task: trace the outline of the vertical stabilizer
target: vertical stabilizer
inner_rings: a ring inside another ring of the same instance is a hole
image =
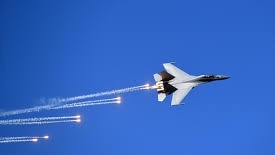
[[[163,90],[164,92],[164,88],[162,80],[162,76],[156,73],[157,74],[152,75],[154,76],[154,80],[156,81],[156,85],[155,86],[157,87],[158,95],[158,101],[161,102],[166,98],[166,93],[162,92]]]
[[[169,81],[175,78],[174,76],[165,71],[162,71],[161,73],[162,81]]]
[[[157,82],[162,80],[162,77],[158,74],[157,73],[152,76],[154,76],[154,80]]]

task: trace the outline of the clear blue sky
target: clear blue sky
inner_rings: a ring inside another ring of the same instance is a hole
[[[153,84],[153,74],[163,70],[162,63],[175,61],[177,66],[194,75],[209,73],[232,76],[229,80],[214,82],[193,89],[184,100],[186,106],[170,107],[171,96],[162,103],[157,102],[157,93],[153,91],[144,91],[122,94],[123,105],[105,105],[67,110],[51,111],[14,116],[8,118],[67,115],[82,114],[83,120],[81,124],[58,124],[38,126],[0,126],[0,136],[48,135],[52,137],[47,141],[32,143],[0,144],[0,154],[7,155],[25,154],[30,155],[55,155],[59,154],[70,155],[80,154],[85,155],[95,154],[99,155],[120,154],[130,155],[154,154],[231,155],[255,154],[275,155],[275,116],[274,93],[275,39],[274,2],[266,0],[256,1],[241,0],[225,1],[214,0],[182,1],[164,1],[154,0],[126,1],[122,0],[116,1],[18,1],[2,0],[0,4],[0,68],[1,72],[0,83],[0,110],[10,110],[39,105],[39,98],[64,97],[74,96],[139,85],[149,82]]]

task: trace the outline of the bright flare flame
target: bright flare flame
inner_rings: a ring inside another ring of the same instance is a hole
[[[77,115],[76,118],[80,119],[82,117],[79,115]]]
[[[120,104],[121,102],[121,97],[117,97],[116,99],[117,99],[116,103]]]
[[[77,122],[80,123],[81,121],[81,119],[74,120]]]
[[[32,139],[33,142],[37,142],[38,140],[38,138],[36,138]]]
[[[49,136],[45,136],[42,138],[46,139],[49,139]]]

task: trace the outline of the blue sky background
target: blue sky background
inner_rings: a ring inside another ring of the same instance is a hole
[[[66,110],[50,111],[7,117],[1,119],[82,114],[82,124],[59,124],[35,126],[0,126],[0,136],[13,136],[50,135],[50,140],[33,143],[0,144],[0,155],[15,155],[21,154],[36,155],[63,154],[67,155],[84,154],[130,154],[134,155],[147,154],[192,154],[227,155],[260,154],[271,155],[275,154],[274,72],[275,61],[274,2],[266,0],[256,1],[241,0],[225,1],[212,0],[182,1],[123,1],[9,1],[5,0],[0,2],[0,64],[1,75],[0,86],[0,110],[11,110],[40,105],[39,98],[68,97],[140,85],[147,82],[154,84],[152,74],[163,70],[162,63],[175,61],[178,67],[193,75],[212,73],[232,76],[229,80],[215,82],[197,87],[184,99],[186,106],[170,107],[171,96],[162,103],[157,103],[157,93],[153,90],[122,94],[123,104],[117,105],[113,104]]]

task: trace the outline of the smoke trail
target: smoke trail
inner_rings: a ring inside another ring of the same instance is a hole
[[[80,122],[80,115],[75,115],[77,116],[68,116],[54,117],[50,117],[32,118],[20,119],[4,120],[0,120],[0,125],[24,125],[41,124],[48,124],[57,123],[74,122]]]
[[[88,101],[78,102],[67,104],[65,104],[61,106],[54,106],[52,107],[48,106],[46,110],[61,109],[77,107],[89,106],[94,105],[104,104],[119,103],[121,99],[120,97],[116,97],[116,98],[105,99],[95,100]],[[47,119],[49,120],[52,119],[61,119],[61,117],[55,118],[57,117],[48,117],[44,118],[29,118],[24,121],[39,121]],[[25,119],[18,119],[20,120],[14,119],[16,120],[9,120],[14,122],[18,121],[22,121]],[[70,117],[72,118],[76,116],[65,116],[63,117],[65,120],[65,117]],[[0,124],[1,124],[6,120],[0,120]],[[95,103],[96,104],[91,104],[91,103]],[[17,110],[20,111],[24,111],[22,110]]]
[[[71,119],[67,120],[61,120],[45,121],[38,121],[22,122],[17,122],[11,123],[1,124],[4,125],[36,125],[51,124],[62,123],[77,122],[81,122],[81,120],[79,119]]]
[[[58,107],[52,108],[53,109],[64,109],[68,108],[83,107],[96,105],[111,104],[118,103],[118,101],[101,102],[95,102],[87,101],[85,102],[81,102],[81,104],[71,104]]]
[[[126,88],[122,89],[114,90],[103,92],[92,94],[84,95],[73,97],[61,99],[58,100],[61,102],[68,102],[80,100],[96,97],[108,95],[112,95],[124,93],[136,91],[140,90],[144,90],[143,89],[148,87],[148,84],[143,85],[139,86],[138,86]]]
[[[141,90],[148,88],[148,84],[146,84],[144,85],[131,87],[120,89],[103,92],[91,94],[78,96],[74,97],[65,98],[61,99],[57,98],[53,98],[48,101],[52,102],[47,105],[40,106],[36,106],[31,108],[28,108],[16,110],[4,112],[0,112],[0,117],[15,115],[21,114],[34,112],[38,112],[42,110],[49,110],[54,108],[52,107],[62,106],[63,103],[67,103],[69,102],[81,100],[96,97],[109,95],[113,95],[123,93],[131,92]]]
[[[4,120],[0,120],[0,125],[5,124],[3,125],[8,124],[13,124],[25,122],[33,122],[37,121],[35,122],[43,121],[56,120],[71,119],[78,119],[81,117],[78,115],[76,116],[69,116],[53,117],[49,117],[33,118],[20,119]]]
[[[27,139],[47,139],[50,137],[48,136],[42,136],[44,137],[36,136],[25,136],[21,137],[0,137],[0,141],[5,140],[12,140]]]
[[[50,108],[53,109],[64,109],[68,108],[83,107],[96,105],[111,104],[115,103],[119,103],[121,102],[121,98],[119,97],[115,98],[107,99],[98,100],[86,101],[81,102],[77,102],[69,104],[64,104],[66,105]]]
[[[1,141],[0,139],[0,143],[12,143],[25,142],[36,142],[39,140],[37,139],[18,139],[14,140],[3,140]]]
[[[32,139],[32,137],[0,137],[0,141],[6,140],[10,140],[23,139]]]
[[[0,117],[5,116],[15,115],[19,114],[28,113],[35,112],[39,112],[41,110],[46,110],[59,109],[61,109],[57,107],[62,107],[62,106],[74,104],[78,103],[82,103],[81,102],[77,102],[75,103],[67,104],[59,106],[61,104],[53,104],[42,106],[38,106],[36,107],[23,109],[11,111],[5,112],[0,113]],[[110,99],[105,99],[99,100],[89,101],[92,102],[101,102],[114,100],[119,98],[112,98]]]
[[[48,136],[39,137],[39,136],[34,137],[28,136],[24,136],[26,137],[0,137],[0,143],[10,143],[25,142],[36,142],[40,139],[47,139],[50,137]]]
[[[34,112],[38,112],[42,110],[46,110],[52,107],[60,105],[60,103],[55,102],[57,103],[52,103],[47,105],[39,106],[34,106],[36,107],[22,109],[16,110],[11,111],[3,112],[0,113],[0,117],[7,116],[16,115],[21,114]]]

